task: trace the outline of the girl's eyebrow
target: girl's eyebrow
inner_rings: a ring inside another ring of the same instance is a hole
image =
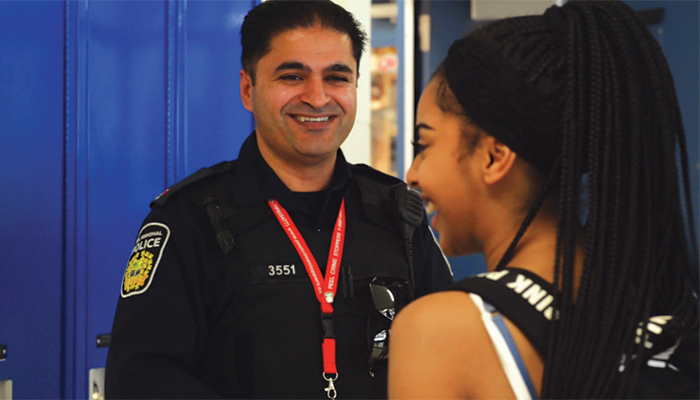
[[[430,130],[434,130],[434,128],[424,123],[420,123],[418,124],[417,124],[415,129],[417,130],[424,129]]]

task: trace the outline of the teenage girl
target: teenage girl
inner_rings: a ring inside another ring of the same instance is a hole
[[[448,256],[483,252],[490,272],[518,267],[553,283],[555,311],[548,326],[546,348],[537,349],[519,326],[489,307],[482,297],[456,290],[426,296],[408,305],[397,317],[392,328],[389,386],[390,398],[519,398],[688,397],[698,398],[698,357],[697,242],[694,235],[684,132],[672,78],[658,43],[629,7],[617,1],[568,2],[562,7],[552,7],[544,15],[512,18],[492,22],[454,43],[420,99],[416,118],[420,151],[406,176],[410,184],[421,190],[443,249]],[[486,321],[499,316],[516,347],[503,350]],[[522,367],[514,371],[510,360],[521,360]],[[666,339],[653,341],[660,328]]]

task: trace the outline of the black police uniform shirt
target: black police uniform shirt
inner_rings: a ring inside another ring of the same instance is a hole
[[[243,145],[238,160],[218,166],[221,172],[185,185],[177,185],[155,202],[139,233],[126,270],[114,321],[106,371],[105,394],[110,398],[327,398],[321,347],[323,333],[319,303],[300,257],[269,208],[267,199],[277,199],[297,225],[324,274],[331,236],[341,201],[345,199],[347,228],[334,311],[338,398],[386,398],[386,368],[378,368],[370,374],[368,362],[371,322],[377,315],[369,290],[371,279],[410,281],[402,233],[381,202],[380,192],[401,181],[365,167],[347,164],[340,149],[329,189],[319,193],[292,193],[262,159],[253,133]],[[444,289],[452,283],[452,273],[425,220],[413,233],[414,297]],[[209,196],[213,186],[221,209],[233,211],[235,223],[228,224],[235,243],[225,262],[211,223],[201,205],[203,197]]]

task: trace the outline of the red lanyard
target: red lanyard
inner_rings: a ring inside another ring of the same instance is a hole
[[[342,256],[345,234],[345,215],[344,200],[342,201],[333,232],[326,269],[325,280],[313,255],[298,229],[285,209],[275,200],[268,200],[269,205],[279,222],[300,256],[312,283],[315,287],[316,296],[321,306],[322,320],[325,332],[322,345],[324,370],[323,377],[330,384],[325,390],[331,400],[336,397],[334,382],[338,376],[335,359],[335,340],[333,332],[333,309],[332,304],[337,290],[338,278]]]

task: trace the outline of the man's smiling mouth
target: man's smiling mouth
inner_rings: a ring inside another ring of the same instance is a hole
[[[331,117],[330,116],[320,117],[297,116],[294,118],[300,122],[325,122],[331,119]]]

